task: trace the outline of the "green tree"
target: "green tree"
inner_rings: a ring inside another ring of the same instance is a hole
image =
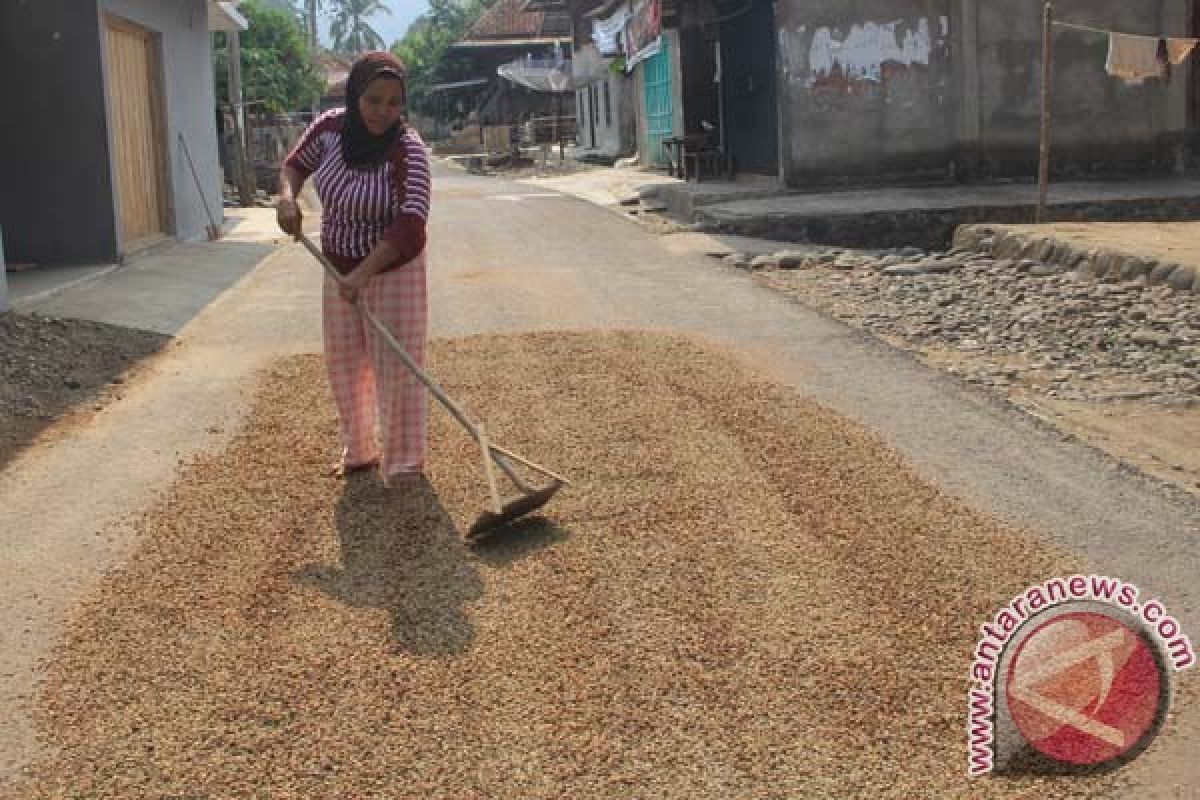
[[[314,66],[295,15],[264,6],[259,0],[248,0],[238,7],[249,23],[249,28],[240,34],[243,101],[254,109],[274,113],[303,110],[324,90],[323,81]],[[227,53],[223,34],[218,32],[214,55],[218,98],[228,99],[227,76]]]
[[[493,4],[494,0],[430,0],[430,10],[416,19],[410,26],[402,39],[393,46],[393,52],[404,61],[407,66],[410,104],[416,111],[428,110],[429,88],[434,84],[472,77],[466,74],[469,62],[453,56],[450,46],[464,38],[473,24]]]
[[[334,50],[343,53],[358,54],[371,50],[384,49],[386,46],[382,38],[367,21],[367,18],[381,12],[391,14],[390,9],[379,0],[332,0],[334,9],[330,32]]]

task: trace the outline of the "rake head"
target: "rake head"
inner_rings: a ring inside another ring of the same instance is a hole
[[[500,512],[484,511],[476,520],[467,533],[467,538],[473,541],[543,507],[564,484],[556,481],[548,486],[522,495],[504,504]]]

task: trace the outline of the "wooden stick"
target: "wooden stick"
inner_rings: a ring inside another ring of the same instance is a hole
[[[441,391],[441,390],[413,360],[387,327],[372,314],[363,302],[357,302],[357,307],[367,320],[383,337],[409,369],[459,422],[478,440],[477,427],[455,403]],[[330,277],[340,284],[344,282],[340,274],[336,272],[320,250],[305,236],[299,236],[300,241],[318,260],[325,268]]]
[[[489,447],[494,451],[501,454],[565,485],[569,485],[569,481],[561,476],[538,464],[516,454],[499,446],[493,444]]]
[[[1042,68],[1040,142],[1039,153],[1039,197],[1035,215],[1035,223],[1041,223],[1044,219],[1048,191],[1051,84],[1053,73],[1053,2],[1046,2],[1044,9]]]
[[[570,485],[567,480],[544,467],[499,446],[488,443],[482,427],[474,423],[432,380],[412,359],[402,345],[385,325],[372,314],[360,298],[356,305],[365,318],[380,334],[409,369],[460,423],[483,448],[487,473],[494,500],[500,508],[491,464],[493,460],[517,486],[522,491],[528,494],[529,490],[508,464],[493,454],[497,453],[522,464],[564,485]],[[331,278],[339,283],[343,283],[342,278],[318,247],[306,236],[301,234],[298,239],[320,263]]]
[[[493,506],[493,511],[498,515],[503,514],[503,505],[496,482],[492,463],[493,459],[490,450],[485,429],[481,426],[477,426],[476,430],[478,439],[482,452],[484,469]]]
[[[207,229],[207,233],[209,240],[217,240],[220,235],[220,228],[215,221],[205,196],[202,184],[199,178],[183,134],[179,132],[178,139],[187,161],[197,189],[200,195],[202,202],[209,224]]]

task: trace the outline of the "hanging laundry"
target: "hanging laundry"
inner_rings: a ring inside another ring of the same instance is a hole
[[[1147,78],[1163,77],[1166,73],[1165,60],[1159,57],[1160,38],[1116,33],[1111,33],[1110,38],[1109,51],[1106,66],[1108,74],[1119,77],[1132,84],[1139,84]]]
[[[606,56],[619,54],[622,49],[618,38],[622,33],[629,16],[628,9],[622,8],[606,19],[593,19],[593,38],[601,54]]]
[[[1189,57],[1192,51],[1200,41],[1196,39],[1171,38],[1166,40],[1166,44],[1170,62],[1175,65],[1180,65]]]

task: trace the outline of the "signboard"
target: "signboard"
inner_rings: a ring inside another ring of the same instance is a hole
[[[631,72],[637,63],[658,53],[661,47],[661,9],[660,0],[642,0],[634,9],[626,22],[624,34],[626,53],[626,71]]]

